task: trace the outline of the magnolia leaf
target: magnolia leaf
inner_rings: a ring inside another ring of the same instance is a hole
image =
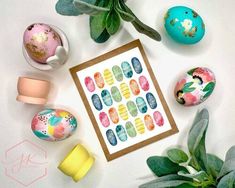
[[[171,149],[167,151],[168,158],[173,162],[176,163],[180,164],[178,163],[183,163],[188,161],[188,157],[186,153],[183,151],[179,149],[175,148],[176,149]]]
[[[193,180],[190,178],[180,176],[176,174],[170,174],[172,175],[167,175],[156,179],[144,184],[138,187],[141,188],[150,188],[152,186],[154,188],[158,187],[156,185],[156,184],[162,182],[170,181],[179,180],[183,180],[191,183]]]
[[[235,171],[233,171],[231,172],[222,178],[219,183],[217,187],[218,188],[234,188],[235,186]]]
[[[152,156],[147,159],[147,163],[149,167],[156,176],[160,177],[166,175],[172,174],[176,174],[179,171],[184,171],[188,172],[186,168],[182,166],[177,165],[179,164],[174,163],[166,157],[158,156]]]
[[[90,16],[90,21],[89,19],[90,25],[90,32],[91,38],[95,40],[96,39],[102,34],[105,29],[106,24],[106,20],[107,14],[108,13],[104,12],[100,14],[95,16]]]
[[[118,6],[116,7],[115,8],[119,14],[120,16],[124,21],[131,22],[135,20],[135,17],[130,14],[129,13],[124,11],[120,8]]]
[[[207,180],[208,180],[208,176],[206,172],[204,171],[200,171],[193,174],[189,174],[184,172],[185,171],[180,171],[179,170],[178,175],[194,179],[196,179],[201,182]]]
[[[110,35],[114,35],[118,30],[120,26],[120,18],[118,13],[113,9],[114,10],[111,10],[107,16],[106,23],[106,28],[108,32]]]
[[[235,158],[227,160],[226,160],[223,165],[219,174],[218,179],[219,179],[225,175],[231,172],[231,171],[235,171]]]
[[[232,147],[227,151],[225,161],[227,161],[235,158],[235,146]]]
[[[104,29],[104,30],[101,34],[97,39],[94,39],[95,42],[99,43],[103,43],[107,41],[110,37],[110,36],[106,29]]]
[[[95,15],[99,14],[103,12],[107,12],[111,10],[110,9],[98,6],[93,5],[89,3],[87,3],[81,0],[74,0],[73,5],[74,3],[74,5],[80,12],[90,15]]]
[[[56,4],[55,8],[57,12],[58,13],[62,15],[73,16],[77,16],[83,13],[81,12],[74,6],[73,1],[74,0],[58,0],[58,2]]]
[[[212,154],[207,154],[207,161],[208,167],[211,173],[214,178],[217,178],[222,167],[224,162],[219,158],[216,156]]]

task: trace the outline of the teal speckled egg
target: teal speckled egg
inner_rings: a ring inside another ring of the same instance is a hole
[[[167,11],[167,12],[165,16],[165,27],[168,34],[176,41],[180,43],[187,44],[194,44],[200,41],[203,37],[205,33],[205,26],[203,21],[201,17],[193,10],[187,7],[181,6],[176,6],[171,8]]]

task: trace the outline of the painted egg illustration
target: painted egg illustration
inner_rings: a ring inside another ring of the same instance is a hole
[[[86,77],[84,81],[86,86],[88,90],[88,91],[93,92],[95,89],[95,85],[91,77]]]
[[[119,90],[116,86],[114,86],[111,88],[111,92],[112,98],[113,98],[115,102],[120,102],[122,99],[122,97]]]
[[[109,129],[106,131],[106,135],[107,139],[112,146],[113,146],[117,145],[117,139],[114,133],[111,129]]]
[[[133,124],[129,121],[125,123],[127,124],[125,126],[128,136],[132,137],[132,138],[136,136],[137,134]]]
[[[138,95],[140,92],[140,90],[137,82],[133,79],[129,81],[131,82],[129,83],[131,90],[134,95]]]
[[[110,108],[108,112],[109,112],[109,116],[113,123],[115,123],[115,124],[119,122],[119,119],[118,114],[115,108]]]
[[[104,81],[104,80],[101,73],[100,72],[96,72],[94,75],[94,77],[96,84],[99,88],[103,88],[105,84]]]
[[[23,40],[24,46],[28,54],[31,58],[39,63],[46,63],[47,59],[50,57],[55,55],[55,52],[58,46],[62,46],[62,44],[61,39],[59,35],[53,28],[46,24],[40,23],[36,23],[31,25],[26,29],[24,33]]]
[[[113,103],[112,98],[109,91],[105,89],[106,90],[104,90],[101,92],[101,96],[103,101],[106,106],[111,106]]]
[[[117,81],[122,81],[123,79],[123,74],[121,68],[118,66],[116,65],[112,67],[112,71],[114,76]]]
[[[215,76],[213,72],[210,69],[202,67],[198,67],[190,70],[178,81],[175,87],[174,94],[177,102],[185,106],[191,106],[199,104],[205,101],[212,93],[214,89],[216,82]]]
[[[98,111],[102,110],[103,106],[101,101],[98,95],[97,94],[93,94],[91,98],[92,102],[94,106]]]
[[[141,113],[146,113],[147,111],[147,106],[145,101],[142,97],[138,97],[137,99],[136,97],[136,103],[138,108]]]
[[[153,114],[153,117],[155,121],[156,125],[161,126],[165,125],[164,124],[164,120],[162,115],[159,111],[155,111]]]
[[[149,93],[146,94],[146,99],[151,109],[155,109],[157,107],[157,103],[155,98],[153,94],[149,92]]]
[[[129,101],[128,100],[127,105],[128,110],[132,117],[136,117],[138,113],[136,105],[133,101]]]
[[[125,62],[122,63],[121,66],[124,74],[126,78],[131,78],[133,76],[133,72],[131,67],[129,63],[125,61]]]
[[[116,130],[117,135],[119,139],[119,140],[123,142],[127,140],[127,135],[125,130],[122,125],[117,125]]]
[[[104,76],[105,80],[108,85],[112,85],[114,82],[113,76],[109,69],[105,69],[103,75],[104,73]]]
[[[139,83],[142,89],[142,90],[147,91],[149,90],[149,84],[147,78],[144,76],[140,76],[139,79]]]
[[[180,43],[187,44],[194,44],[200,41],[203,37],[205,33],[205,27],[204,23],[202,19],[195,11],[190,8],[182,6],[177,6],[169,9],[165,16],[165,27],[168,34],[176,41]]]
[[[118,111],[120,116],[123,120],[127,120],[128,119],[128,115],[127,110],[125,106],[125,105],[122,104],[118,106]]]
[[[128,85],[125,83],[121,83],[120,85],[120,89],[122,94],[126,99],[130,98],[130,91]]]
[[[141,64],[138,58],[137,57],[133,57],[131,60],[132,64],[133,67],[135,72],[138,74],[142,73],[143,69]]]
[[[154,129],[154,123],[152,117],[149,115],[145,115],[144,119],[145,125],[146,126],[149,131],[150,129],[150,131]]]
[[[39,138],[43,140],[50,141],[57,141],[65,139],[69,137],[76,130],[77,126],[77,122],[75,117],[69,112],[64,110],[58,109],[46,109],[36,114],[32,120],[31,125],[32,130],[35,135]]]
[[[110,122],[108,116],[105,112],[102,112],[99,114],[99,118],[101,123],[104,127],[108,127],[110,124]]]
[[[135,126],[139,134],[143,134],[145,131],[144,123],[143,122],[140,118],[136,118],[135,121]]]

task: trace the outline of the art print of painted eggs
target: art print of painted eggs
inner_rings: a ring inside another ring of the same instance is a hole
[[[214,74],[210,69],[202,67],[198,67],[190,70],[178,81],[175,87],[174,94],[177,102],[183,105],[187,106],[191,106],[199,104],[206,100],[212,93],[214,89],[216,82],[215,76]]]
[[[167,11],[167,12],[165,16],[165,27],[168,34],[176,41],[180,43],[187,44],[194,44],[200,41],[203,37],[205,33],[205,26],[203,21],[201,17],[195,11],[190,8],[182,6],[176,6],[171,8]]]
[[[77,123],[76,119],[72,114],[67,111],[59,109],[46,109],[36,114],[32,120],[31,125],[32,130],[35,135],[39,138],[43,140],[50,141],[57,141],[62,140],[67,138],[75,131],[77,127]]]
[[[58,33],[52,28],[48,25],[41,23],[36,23],[31,25],[25,30],[23,38],[23,43],[26,50],[29,56],[34,60],[39,63],[46,63],[46,60],[50,57],[55,55],[55,52],[57,47],[62,45],[61,39]]]

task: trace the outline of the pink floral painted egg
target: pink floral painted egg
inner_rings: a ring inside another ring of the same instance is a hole
[[[89,76],[85,78],[84,81],[86,86],[88,90],[88,91],[93,92],[95,90],[95,86],[94,82],[91,77],[90,78]]]
[[[23,38],[23,43],[26,50],[29,56],[34,60],[39,63],[46,63],[46,60],[50,57],[55,55],[55,52],[57,47],[62,45],[61,39],[58,33],[48,25],[41,23],[36,23],[31,25],[25,30]]]
[[[35,135],[39,138],[43,140],[50,141],[57,141],[65,139],[69,137],[76,130],[77,126],[77,121],[75,117],[70,113],[67,111],[59,109],[46,109],[36,114],[32,120],[31,125],[32,130]]]
[[[147,78],[144,76],[140,76],[139,79],[139,83],[142,89],[142,90],[147,91],[149,90],[149,84]]]
[[[153,114],[153,117],[155,121],[156,125],[161,126],[165,125],[164,124],[164,119],[162,115],[159,111],[155,111]]]
[[[215,76],[213,72],[210,69],[202,67],[198,67],[188,71],[177,83],[175,87],[174,94],[177,102],[185,106],[191,106],[199,104],[205,101],[212,93],[214,89],[216,82]]]
[[[107,114],[104,112],[102,112],[99,114],[99,118],[101,123],[104,127],[108,127],[110,125],[110,121]]]

